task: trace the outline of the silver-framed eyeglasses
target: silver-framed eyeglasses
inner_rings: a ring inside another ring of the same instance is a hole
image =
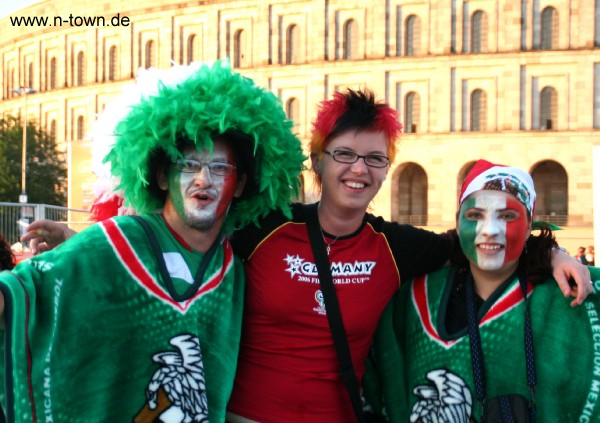
[[[203,163],[199,161],[192,159],[179,159],[174,162],[176,170],[185,173],[197,173],[201,172],[202,168],[206,166],[212,175],[225,176],[229,176],[235,173],[236,166],[228,163],[220,162],[214,161],[216,162]]]
[[[337,149],[332,152],[324,150],[324,153],[331,156],[334,160],[340,163],[352,164],[358,161],[358,159],[362,158],[366,165],[377,168],[383,168],[387,166],[390,162],[389,158],[385,156],[381,155],[372,154],[364,155],[360,155],[350,151],[344,150],[339,150]]]

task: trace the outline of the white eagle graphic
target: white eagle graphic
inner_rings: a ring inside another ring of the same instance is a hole
[[[196,336],[184,334],[172,338],[169,343],[178,349],[178,351],[168,351],[155,354],[152,359],[161,366],[154,374],[146,390],[146,394],[148,401],[148,406],[151,410],[156,409],[159,390],[162,388],[170,403],[169,407],[160,414],[159,421],[167,423],[192,423],[208,422],[208,408],[201,350],[199,340]]]
[[[472,396],[468,388],[463,380],[455,374],[443,369],[440,369],[427,372],[427,378],[433,382],[432,384],[420,385],[414,388],[413,392],[419,399],[413,407],[410,419],[411,423],[421,422],[422,423],[469,423],[472,406]]]

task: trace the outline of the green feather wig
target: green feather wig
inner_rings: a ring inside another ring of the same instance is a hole
[[[142,97],[116,126],[114,145],[103,161],[110,162],[111,173],[120,182],[116,188],[123,191],[126,205],[135,209],[137,213],[148,213],[164,207],[165,192],[158,189],[156,179],[157,166],[162,162],[175,160],[181,157],[181,142],[194,144],[198,150],[206,149],[212,152],[214,137],[220,134],[240,134],[236,142],[248,143],[244,147],[253,157],[253,191],[234,201],[228,213],[224,230],[229,232],[250,223],[254,223],[270,211],[278,209],[290,216],[290,202],[297,196],[300,185],[300,176],[305,158],[299,140],[292,132],[293,123],[286,117],[278,98],[249,79],[232,71],[227,62],[218,61],[211,66],[203,65],[177,84],[159,83],[157,94]]]

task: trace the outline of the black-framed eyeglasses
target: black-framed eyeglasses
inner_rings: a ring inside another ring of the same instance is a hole
[[[225,176],[229,176],[235,173],[236,166],[232,165],[228,163],[220,162],[215,162],[203,163],[199,161],[192,159],[179,159],[174,162],[175,168],[177,170],[184,173],[196,173],[201,172],[202,168],[206,166],[212,175]]]
[[[322,151],[326,154],[329,155],[336,161],[341,163],[350,164],[357,162],[359,158],[363,159],[366,165],[377,168],[383,168],[387,166],[390,162],[389,158],[385,156],[381,155],[372,154],[364,155],[360,155],[350,151],[344,150],[337,150],[337,149],[332,152],[328,151]]]

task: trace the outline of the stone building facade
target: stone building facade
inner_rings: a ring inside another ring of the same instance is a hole
[[[463,178],[477,158],[523,167],[532,174],[538,191],[537,218],[559,224],[565,229],[557,234],[561,243],[574,253],[578,245],[594,244],[594,201],[600,201],[600,195],[593,182],[600,177],[594,170],[594,157],[600,158],[600,0],[354,0],[190,1],[174,0],[88,1],[46,0],[0,20],[0,114],[24,114],[24,97],[13,92],[14,87],[33,87],[38,92],[27,95],[27,116],[55,135],[58,149],[71,154],[69,191],[72,208],[88,206],[92,182],[80,179],[90,170],[83,159],[90,144],[84,138],[96,115],[135,77],[138,68],[159,67],[228,58],[236,69],[276,94],[295,123],[299,136],[307,142],[316,103],[347,87],[367,87],[398,110],[405,128],[398,156],[380,193],[373,203],[371,211],[384,217],[441,231],[454,225],[457,196]],[[308,171],[305,177],[305,199],[310,202],[318,197]]]

